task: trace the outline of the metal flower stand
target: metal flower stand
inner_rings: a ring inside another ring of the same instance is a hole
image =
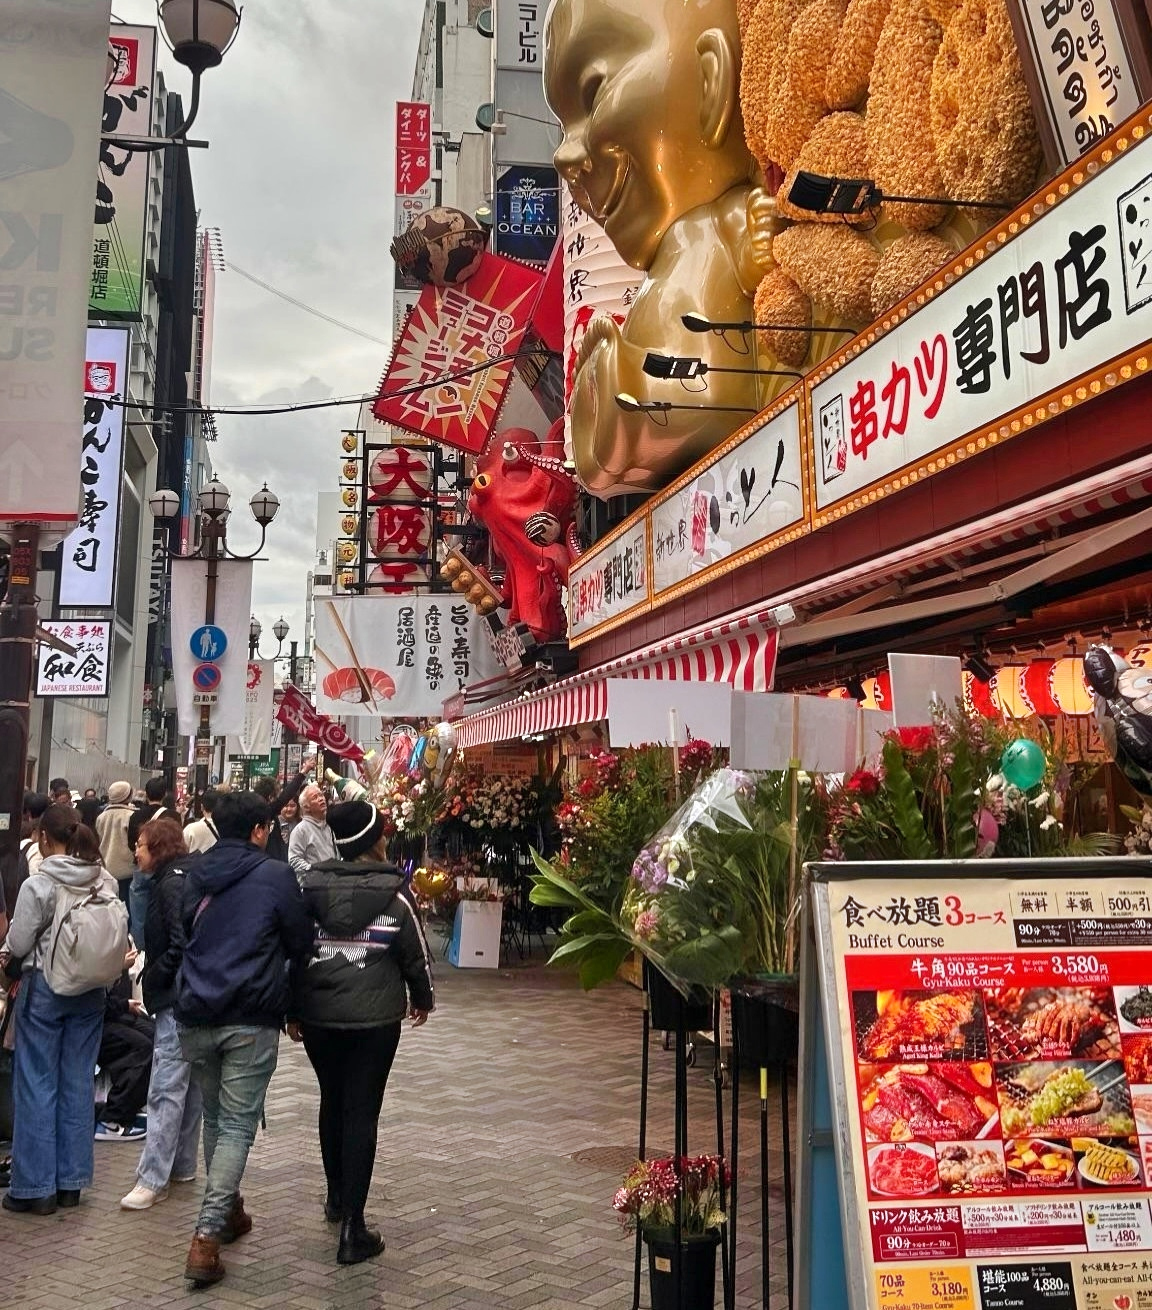
[[[648,1111],[650,1039],[653,1028],[675,1033],[674,1113],[674,1159],[688,1155],[688,1111],[687,1080],[689,1032],[705,1030],[719,1031],[719,998],[704,998],[700,1001],[688,1000],[645,960],[644,969],[645,1004],[642,1025],[642,1067],[638,1158],[646,1160]],[[674,1240],[670,1247],[672,1280],[676,1310],[711,1310],[711,1302],[707,1308],[689,1301],[678,1196],[674,1227]],[[721,1227],[721,1271],[725,1310],[734,1310],[733,1247],[729,1244],[727,1223]],[[713,1075],[716,1103],[716,1155],[725,1158],[723,1099],[724,1070],[717,1045]],[[637,1231],[632,1310],[639,1310],[643,1259],[643,1236]],[[726,1195],[721,1171],[721,1208],[730,1213],[729,1199]],[[735,1157],[731,1160],[733,1183],[732,1209],[735,1202]]]

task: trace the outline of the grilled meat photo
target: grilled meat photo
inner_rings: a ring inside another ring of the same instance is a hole
[[[869,1028],[863,1039],[862,1047],[865,1058],[875,1060],[898,1058],[907,1046],[928,1045],[947,1050],[962,1050],[966,1040],[964,1026],[971,1023],[975,1016],[975,993],[942,992],[938,993],[897,995]]]

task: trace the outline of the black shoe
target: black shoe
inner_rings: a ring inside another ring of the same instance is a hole
[[[344,1218],[341,1228],[337,1260],[340,1265],[350,1265],[360,1263],[379,1255],[385,1248],[385,1241],[377,1230],[367,1228],[362,1216],[354,1219]]]
[[[325,1220],[329,1223],[337,1223],[341,1221],[342,1217],[342,1207],[338,1198],[330,1192],[326,1197],[323,1208]]]
[[[81,1192],[80,1189],[65,1189],[63,1190],[58,1190],[56,1198],[59,1208],[73,1208],[79,1205]]]
[[[14,1198],[10,1193],[6,1193],[0,1203],[5,1210],[16,1213],[29,1213],[42,1216],[46,1216],[54,1214],[57,1208],[57,1199],[56,1195],[34,1198]]]

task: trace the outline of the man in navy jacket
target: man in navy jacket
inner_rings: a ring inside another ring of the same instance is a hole
[[[204,1096],[204,1150],[208,1172],[206,1188],[184,1275],[200,1286],[220,1281],[225,1271],[219,1256],[220,1246],[250,1231],[252,1223],[238,1190],[277,1059],[279,1034],[289,1004],[289,963],[307,956],[312,947],[312,930],[295,876],[286,864],[268,857],[264,850],[273,820],[269,804],[250,791],[221,795],[212,816],[221,839],[189,867],[184,886],[183,917],[187,943],[175,987],[175,1008],[182,1048]]]

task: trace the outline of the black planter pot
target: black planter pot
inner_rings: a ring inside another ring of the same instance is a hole
[[[706,1233],[683,1238],[678,1254],[673,1236],[644,1233],[644,1240],[648,1246],[651,1310],[713,1310],[715,1302],[715,1279],[716,1251],[721,1235],[717,1229]]]
[[[746,1067],[772,1067],[792,1061],[798,1054],[799,1012],[799,991],[797,977],[789,975],[778,978],[751,978],[736,980],[731,986],[732,1018],[739,1042],[741,1061]]]
[[[653,1028],[664,1031],[707,1031],[713,1027],[713,999],[701,989],[693,989],[687,998],[650,962],[644,961],[644,986],[649,998],[650,1022]]]

